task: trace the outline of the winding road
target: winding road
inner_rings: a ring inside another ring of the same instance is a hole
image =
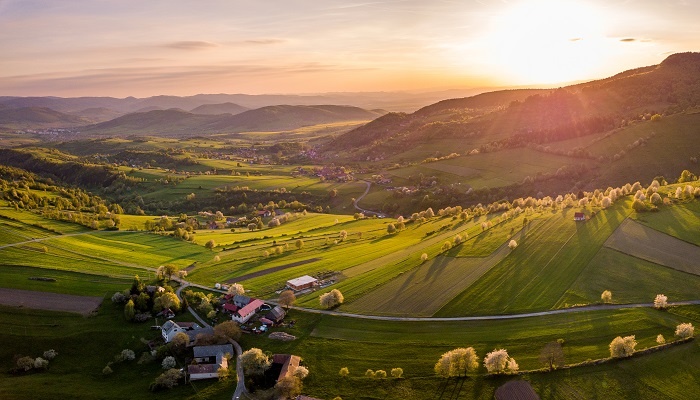
[[[386,217],[386,215],[380,212],[373,211],[364,209],[360,207],[359,208],[358,202],[362,199],[368,194],[371,187],[371,183],[367,181],[363,181],[366,185],[366,189],[364,193],[355,200],[353,204],[354,208],[366,215],[372,215],[370,214],[376,215],[379,217]]]

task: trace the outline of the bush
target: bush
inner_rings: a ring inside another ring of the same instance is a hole
[[[48,367],[49,363],[49,361],[40,357],[37,357],[34,361],[34,368],[37,369],[45,369]]]
[[[428,255],[426,253],[422,253],[424,254],[421,254],[421,261],[424,262],[428,259]]]
[[[124,349],[117,357],[114,357],[119,361],[131,361],[135,359],[135,352],[132,350],[128,349]]]
[[[111,301],[118,304],[123,303],[126,301],[126,296],[121,292],[115,292],[113,296],[111,297]]]
[[[690,338],[694,336],[694,328],[692,324],[690,323],[680,323],[676,328],[675,335],[680,338],[683,339]]]
[[[43,358],[47,359],[48,360],[52,360],[59,354],[53,349],[52,349],[45,351],[43,354]]]
[[[376,370],[374,374],[375,378],[381,379],[385,379],[387,376],[387,375],[386,371],[382,370]]]
[[[394,224],[392,223],[391,223],[387,225],[387,233],[392,234],[396,232],[396,228]]]
[[[154,382],[150,386],[150,390],[154,391],[162,389],[170,389],[178,384],[178,382],[182,375],[178,369],[170,369],[157,377]]]
[[[349,369],[346,367],[342,367],[339,371],[339,375],[342,377],[347,377],[349,374]]]
[[[28,371],[34,368],[34,360],[32,357],[26,356],[18,359],[17,359],[16,363],[17,367],[25,371]]]
[[[630,357],[634,353],[637,343],[634,335],[623,337],[617,336],[609,345],[611,357],[616,358]]]
[[[391,376],[398,379],[399,378],[401,378],[403,374],[403,369],[401,368],[392,368],[391,371]]]
[[[516,248],[518,245],[516,241],[514,240],[510,240],[509,244],[508,242],[508,247],[512,250]]]
[[[293,373],[293,375],[301,380],[305,379],[308,376],[309,372],[307,368],[303,366],[298,366]]]
[[[205,245],[205,248],[210,249],[212,249],[216,247],[216,242],[212,239],[208,241],[207,241]]]
[[[605,303],[611,303],[612,299],[612,293],[608,290],[606,290],[602,292],[601,296],[601,300]]]
[[[366,378],[367,377],[374,378],[375,376],[375,372],[371,369],[367,369],[365,373]]]
[[[109,375],[113,373],[113,371],[110,365],[108,365],[103,368],[102,373],[104,375]]]
[[[661,345],[666,343],[666,341],[663,335],[661,334],[659,334],[656,339],[656,343]]]
[[[163,359],[163,360],[161,365],[164,370],[168,370],[176,367],[176,361],[174,357],[172,356],[168,356]]]

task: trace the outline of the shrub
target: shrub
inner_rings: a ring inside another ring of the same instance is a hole
[[[113,373],[113,371],[110,365],[108,365],[104,367],[102,371],[102,374],[107,375],[109,375]]]
[[[162,389],[170,389],[178,384],[178,382],[182,375],[178,369],[170,369],[157,377],[150,387],[151,390],[154,391]]]
[[[388,376],[387,375],[386,371],[382,370],[377,370],[376,372],[375,370],[374,376],[379,379],[384,379]]]
[[[374,378],[375,374],[375,372],[371,369],[367,369],[365,373],[366,378],[367,377]]]
[[[342,377],[347,377],[349,374],[349,369],[346,367],[342,367],[339,371],[339,375]]]
[[[657,205],[662,203],[663,202],[662,197],[658,194],[660,193],[653,193],[650,198],[651,203]]]
[[[308,376],[309,372],[307,368],[303,366],[298,366],[295,370],[293,374],[296,377],[302,380],[306,378]]]
[[[692,324],[690,323],[680,323],[676,328],[675,335],[680,338],[683,339],[689,338],[694,336],[694,328]]]
[[[48,366],[49,365],[49,361],[43,358],[39,357],[37,357],[34,361],[34,368],[37,369],[46,369]]]
[[[510,240],[509,244],[508,242],[508,247],[512,250],[516,248],[518,245],[516,241],[514,240]]]
[[[119,303],[117,304],[124,303],[126,300],[126,296],[121,292],[117,292],[111,297],[111,301],[114,303]]]
[[[403,373],[403,369],[401,368],[392,368],[390,373],[392,377],[397,378],[397,379],[402,377]]]
[[[43,358],[47,359],[48,360],[52,360],[59,354],[53,349],[52,349],[45,351],[43,354]]]
[[[601,296],[601,300],[605,303],[611,303],[612,299],[612,293],[608,290],[606,290],[602,292]]]
[[[665,309],[668,305],[668,297],[662,294],[659,294],[655,297],[654,302],[654,308],[659,309]]]
[[[17,359],[16,363],[17,367],[25,371],[28,371],[34,368],[34,359],[31,357],[26,356],[18,359]]]
[[[176,361],[174,357],[172,356],[168,356],[163,359],[161,365],[164,370],[168,370],[176,367]]]
[[[659,344],[664,344],[667,342],[662,334],[659,334],[656,339],[656,343]]]
[[[394,224],[392,223],[391,223],[387,225],[387,233],[392,234],[396,232],[396,228]]]
[[[421,261],[424,262],[428,259],[428,255],[426,253],[422,253],[424,254],[421,254]]]
[[[205,248],[210,249],[212,249],[216,247],[216,242],[212,239],[208,241],[207,241],[205,245]]]
[[[609,345],[611,357],[616,358],[630,357],[634,353],[637,343],[634,335],[623,337],[617,336]]]

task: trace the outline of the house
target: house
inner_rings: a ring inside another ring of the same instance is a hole
[[[216,363],[220,362],[220,358],[228,354],[232,356],[235,354],[233,348],[231,344],[225,344],[223,345],[197,346],[193,347],[194,358],[197,363],[201,364],[212,363]]]
[[[169,343],[179,333],[183,333],[187,335],[189,339],[188,347],[189,346],[193,345],[196,340],[198,335],[202,334],[207,335],[213,335],[213,328],[209,327],[205,328],[200,327],[197,323],[189,322],[176,322],[169,320],[164,323],[161,327],[162,336],[166,343]]]
[[[261,217],[270,217],[272,214],[272,212],[268,210],[262,210],[256,212],[256,216]]]
[[[288,354],[274,354],[272,358],[272,362],[271,369],[275,370],[279,369],[279,374],[277,379],[278,383],[280,380],[289,376],[293,376],[294,372],[300,364],[301,360],[299,356]]]
[[[242,324],[248,321],[265,303],[261,300],[257,299],[253,299],[250,303],[245,306],[232,314],[232,320]]]
[[[576,212],[574,215],[574,220],[577,221],[585,221],[586,219],[586,217],[584,213],[580,212]]]
[[[276,324],[280,323],[285,317],[286,313],[283,308],[279,306],[276,306],[268,312],[265,316],[265,318],[271,321]]]
[[[318,281],[317,279],[307,275],[301,277],[290,280],[286,283],[289,288],[295,291],[303,290],[318,285]]]
[[[249,304],[251,302],[251,298],[247,296],[243,295],[235,295],[233,298],[233,304],[240,308],[242,308]]]
[[[200,364],[196,365],[188,365],[188,373],[190,381],[205,379],[216,378],[218,377],[218,370],[221,366],[214,364]],[[229,367],[227,359],[225,362],[225,368]]]

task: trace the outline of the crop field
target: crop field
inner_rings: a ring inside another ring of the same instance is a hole
[[[561,213],[557,213],[540,225],[538,229],[529,232],[512,253],[475,283],[440,310],[435,316],[449,316],[469,314],[511,313],[529,310],[542,310],[552,308],[578,277],[605,241],[630,212],[627,201],[623,201],[606,210],[601,211],[583,223],[573,221],[573,210],[568,209]]]
[[[613,303],[650,303],[656,294],[661,293],[666,294],[672,301],[689,300],[697,299],[700,286],[700,277],[662,266],[603,246],[574,283],[557,303],[556,307],[562,307],[567,304],[587,304],[600,302],[601,293],[605,290],[611,290]]]
[[[103,299],[101,296],[82,296],[45,292],[21,290],[17,289],[0,288],[0,304],[13,307],[24,307],[32,309],[40,309],[53,311],[72,312],[87,316],[98,308]]]
[[[700,246],[700,236],[697,229],[700,225],[700,211],[699,202],[677,204],[672,207],[662,207],[658,212],[650,213],[637,213],[632,215],[636,221],[641,223],[658,231],[696,245]]]
[[[700,247],[665,234],[628,219],[624,221],[615,233],[606,241],[605,246],[609,247],[645,260],[684,272],[700,276]]]
[[[59,233],[64,233],[62,234],[87,232],[89,229],[81,225],[66,222],[47,219],[37,214],[27,211],[17,211],[13,209],[2,207],[0,207],[0,216],[3,220],[10,219],[27,226],[26,229],[33,230],[37,228],[45,232],[42,236]]]

